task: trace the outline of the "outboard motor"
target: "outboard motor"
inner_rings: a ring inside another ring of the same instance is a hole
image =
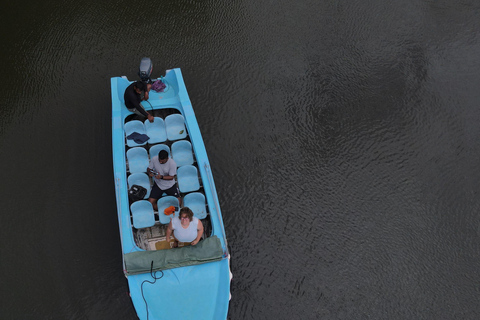
[[[151,78],[150,78],[153,67],[153,65],[150,58],[146,57],[143,57],[141,61],[138,74],[141,80],[146,82],[148,83],[152,83],[152,82]]]

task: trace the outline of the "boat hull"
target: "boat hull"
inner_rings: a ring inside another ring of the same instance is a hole
[[[167,268],[168,263],[158,267],[152,266],[150,271],[138,274],[129,273],[131,267],[125,261],[126,255],[134,253],[142,254],[151,252],[139,247],[132,223],[128,195],[126,145],[124,124],[126,120],[132,113],[125,107],[123,97],[125,89],[131,82],[124,77],[115,77],[111,79],[112,101],[112,138],[114,173],[118,219],[123,257],[123,269],[128,281],[131,298],[140,319],[226,319],[228,310],[231,274],[229,264],[230,257],[221,213],[216,190],[206,151],[194,112],[184,84],[180,69],[167,70],[164,81],[168,86],[163,93],[150,92],[149,103],[152,110],[174,110],[184,116],[186,129],[191,142],[207,206],[209,210],[208,221],[212,228],[209,236],[218,238],[219,257],[211,262],[203,263],[198,261],[191,265]],[[187,249],[180,249],[164,250],[167,254],[167,261],[169,251]]]

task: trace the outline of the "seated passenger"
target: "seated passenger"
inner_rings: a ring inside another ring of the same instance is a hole
[[[152,85],[151,84],[147,84],[141,81],[136,81],[127,87],[124,94],[124,98],[125,104],[128,110],[133,112],[138,115],[146,117],[150,122],[154,122],[154,117],[149,113],[145,110],[140,101],[146,101],[149,97],[149,92]]]
[[[201,221],[197,218],[193,216],[193,212],[187,207],[185,207],[180,210],[179,217],[174,217],[170,222],[167,229],[166,236],[166,241],[169,242],[172,232],[175,239],[175,247],[178,243],[178,241],[190,243],[192,245],[196,245],[202,237],[204,229]]]
[[[158,211],[157,201],[161,198],[164,192],[168,195],[176,197],[179,201],[180,207],[182,203],[179,190],[175,178],[177,171],[177,166],[173,159],[169,159],[167,150],[161,150],[158,154],[158,156],[154,156],[150,161],[148,169],[148,175],[154,178],[155,183],[153,185],[148,201],[150,201],[155,211]]]

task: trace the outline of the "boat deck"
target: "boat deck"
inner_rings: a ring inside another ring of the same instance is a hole
[[[165,245],[166,241],[166,232],[168,225],[161,222],[159,213],[155,210],[154,214],[155,220],[155,224],[150,227],[136,229],[134,226],[132,212],[130,212],[130,216],[133,236],[136,244],[138,247],[144,250],[153,250],[166,249]],[[179,141],[190,141],[188,133],[185,138],[173,141],[167,140],[160,143],[150,144],[148,143],[142,146],[129,147],[125,137],[125,152],[132,148],[144,147],[148,155],[151,148],[158,145],[162,145],[167,146],[171,151],[172,143]],[[171,114],[181,114],[177,109],[169,108],[147,110],[147,111],[155,117],[159,117],[163,120]],[[210,215],[207,202],[205,204],[205,208],[207,214],[205,218],[201,219],[204,227],[204,232],[202,239],[208,238],[211,234],[212,228],[210,219]],[[138,120],[144,122],[146,118],[133,114],[125,117],[125,124],[131,121]],[[199,187],[195,192],[204,194],[202,181],[200,175],[198,175]],[[194,153],[192,149],[193,166],[198,167]],[[130,174],[128,160],[126,157],[127,171],[127,179]],[[154,182],[152,178],[149,176],[150,188],[151,188]],[[181,198],[183,199],[187,193],[181,193]],[[170,249],[173,243],[171,240],[170,245]],[[183,247],[183,242],[178,245]],[[132,203],[130,200],[129,205],[130,207]],[[178,180],[176,176],[177,184],[178,186]],[[149,196],[149,190],[146,195]],[[177,164],[177,171],[179,167]],[[163,244],[159,246],[160,242]]]

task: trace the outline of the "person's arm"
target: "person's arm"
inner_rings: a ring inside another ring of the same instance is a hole
[[[150,177],[154,177],[153,170],[154,165],[153,164],[151,160],[150,159],[149,167],[148,165],[147,173]]]
[[[152,86],[152,84],[147,84],[147,89],[144,93],[144,100],[148,100],[149,98],[149,92]]]
[[[149,114],[142,105],[141,103],[135,103],[135,107],[143,116],[148,117],[149,115]]]
[[[157,179],[162,179],[163,176],[159,173],[158,173],[155,175],[154,176],[153,169],[149,169],[148,174],[151,177],[155,177]]]
[[[148,113],[142,105],[141,103],[138,103],[138,106],[136,108],[139,112],[149,120],[149,122],[154,122],[154,117],[149,113]]]
[[[157,178],[160,179],[167,180],[171,180],[175,179],[176,171],[176,164],[172,164],[170,165],[175,167],[174,168],[170,168],[169,173],[169,175],[167,175],[159,177]],[[171,161],[171,160],[172,159],[168,160]]]
[[[145,92],[145,100],[149,100],[148,99],[150,95],[149,94],[151,87],[152,89],[152,84],[150,83],[148,84],[147,85],[147,90]],[[147,116],[148,121],[153,122],[154,118],[151,114],[147,112],[148,114],[148,118]]]
[[[173,230],[172,223],[172,222],[171,220],[167,228],[166,235],[166,241],[168,242],[170,241],[170,237]]]
[[[174,176],[164,176],[160,175],[156,177],[159,179],[166,180],[173,180],[174,178]]]
[[[204,231],[203,225],[201,221],[199,219],[197,227],[197,236],[195,240],[191,242],[191,245],[196,245],[198,243],[202,236]]]

